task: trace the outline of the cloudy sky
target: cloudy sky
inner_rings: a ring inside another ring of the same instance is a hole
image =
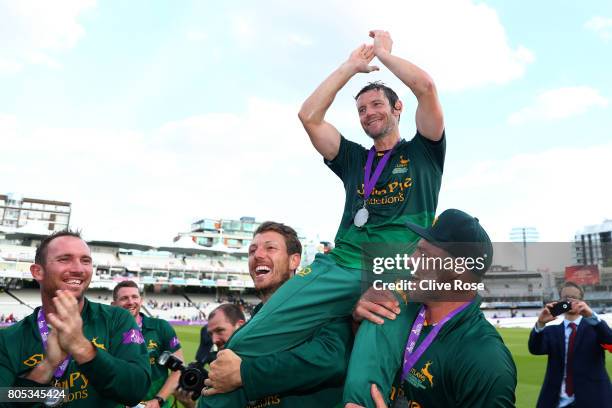
[[[220,2],[190,1],[0,0],[0,193],[73,202],[72,225],[83,228],[87,238],[166,243],[197,219],[207,217],[237,218],[244,215],[283,221],[325,239],[333,239],[344,201],[341,182],[322,164],[296,117],[300,106],[309,93],[361,43],[369,43],[368,29],[388,29],[394,40],[393,52],[425,68],[436,81],[444,110],[448,138],[446,166],[438,210],[456,207],[477,215],[496,241],[506,241],[513,226],[536,226],[543,241],[567,241],[580,227],[612,217],[612,190],[609,186],[612,155],[612,2],[606,1],[414,1],[311,0],[303,3],[276,0]],[[360,128],[352,96],[365,82],[381,79],[398,90],[408,112],[414,112],[415,100],[409,90],[383,68],[379,73],[357,75],[338,95],[327,118],[349,138],[367,146],[371,144]],[[411,138],[416,129],[409,113],[400,125],[403,138]]]

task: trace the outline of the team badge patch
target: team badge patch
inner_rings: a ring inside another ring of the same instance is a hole
[[[140,344],[144,343],[144,339],[141,332],[140,331],[135,329],[132,329],[122,334],[123,341],[122,339],[122,344],[128,344],[132,343],[136,344]]]
[[[170,348],[173,348],[178,346],[179,345],[180,345],[179,339],[175,336],[170,341]]]

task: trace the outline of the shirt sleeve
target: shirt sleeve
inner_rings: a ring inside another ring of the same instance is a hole
[[[269,395],[313,389],[322,384],[332,382],[340,386],[345,375],[350,355],[352,335],[349,319],[340,319],[330,323],[319,330],[312,339],[290,350],[251,359],[245,359],[241,364],[241,375],[245,392],[249,400],[256,400]]]
[[[351,174],[353,168],[359,165],[367,150],[362,146],[345,138],[341,134],[341,139],[338,154],[333,160],[324,160],[324,163],[345,183],[346,183],[348,175]]]
[[[121,404],[133,406],[140,402],[147,392],[151,384],[151,376],[149,360],[143,337],[135,321],[129,313],[123,309],[116,308],[112,323],[111,338],[108,351],[97,349],[95,359],[79,366],[83,373],[89,378],[92,385],[103,397],[114,400]]]
[[[181,345],[175,331],[168,322],[164,320],[160,320],[161,324],[160,328],[163,336],[163,345],[164,351],[169,351],[173,353],[180,349],[181,349]]]
[[[596,326],[601,320],[599,316],[594,312],[592,312],[592,316],[587,318],[584,318],[585,322],[592,326]]]
[[[443,131],[442,138],[438,141],[433,141],[426,138],[417,132],[413,140],[417,146],[421,148],[432,164],[435,169],[441,173],[443,172],[445,157],[446,146],[446,142],[445,131]]]
[[[0,332],[0,387],[9,387],[14,386],[15,378],[16,376],[14,370],[12,369],[8,351],[5,345],[5,337],[4,333]]]
[[[488,338],[472,348],[472,352],[458,353],[459,360],[456,369],[452,370],[452,388],[455,396],[456,406],[478,408],[515,408],[515,391],[517,383],[516,367],[510,353],[501,341],[494,338]]]

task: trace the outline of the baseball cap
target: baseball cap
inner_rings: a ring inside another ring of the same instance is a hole
[[[409,229],[434,245],[445,250],[455,257],[462,257],[475,259],[482,258],[483,268],[474,267],[473,272],[482,276],[488,270],[491,265],[493,257],[493,247],[489,236],[480,224],[478,219],[458,209],[448,209],[441,213],[431,227],[425,228],[413,223],[406,224]]]

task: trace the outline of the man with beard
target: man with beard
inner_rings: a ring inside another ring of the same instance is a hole
[[[211,367],[206,384],[209,388],[203,390],[204,397],[200,399],[200,406],[249,407],[299,407],[308,408],[333,407],[341,402],[344,378],[352,344],[351,321],[346,318],[338,318],[318,328],[310,338],[288,350],[255,358],[240,357],[230,349],[221,350]],[[234,333],[236,334],[258,319],[261,311],[280,287],[296,279],[295,275],[301,259],[301,244],[295,231],[286,225],[274,222],[263,222],[256,231],[249,249],[249,271],[261,301],[254,310],[252,319]],[[276,328],[271,334],[293,329],[290,326]],[[295,308],[300,309],[301,298],[294,299]],[[298,276],[306,271],[297,272]]]
[[[392,54],[392,41],[388,32],[376,30],[369,33],[374,43],[358,47],[341,66],[326,79],[304,103],[298,115],[315,148],[323,157],[327,166],[342,180],[345,190],[344,210],[335,241],[335,248],[328,254],[318,254],[313,263],[279,289],[260,310],[256,318],[233,336],[227,347],[242,357],[254,357],[289,349],[301,343],[327,322],[350,314],[362,291],[361,282],[368,268],[361,263],[364,256],[377,256],[370,253],[364,254],[364,245],[371,248],[371,244],[414,246],[419,236],[403,226],[409,221],[425,227],[432,225],[436,209],[443,168],[445,149],[443,113],[433,81],[427,73],[412,63]],[[417,98],[416,119],[416,135],[409,141],[400,139],[399,122],[403,107],[395,92],[381,83],[372,83],[363,88],[356,97],[357,109],[362,127],[375,143],[369,150],[343,137],[335,127],[325,120],[325,115],[339,90],[357,73],[368,73],[379,69],[369,65],[374,56],[407,86]],[[401,319],[407,314],[401,313],[400,324],[380,326],[382,331],[392,330],[387,336],[395,336],[409,323]],[[378,360],[376,355],[358,356],[365,363]],[[360,402],[370,398],[369,392],[357,400],[351,393],[350,401]]]
[[[173,372],[168,375],[168,369],[157,363],[158,358],[164,351],[168,351],[181,360],[183,359],[180,343],[174,330],[166,320],[148,317],[141,313],[142,299],[138,285],[133,281],[127,280],[119,283],[114,287],[112,305],[126,309],[134,318],[143,335],[148,353],[152,377],[152,384],[143,400],[146,408],[157,408],[170,406],[167,400],[177,386],[180,372]]]
[[[36,249],[35,262],[30,268],[32,276],[40,285],[42,306],[35,309],[31,315],[9,328],[0,331],[0,387],[58,387],[64,389],[66,405],[72,407],[114,407],[118,404],[133,406],[144,397],[151,383],[150,369],[143,337],[135,321],[127,311],[118,308],[87,301],[85,294],[91,280],[93,269],[90,249],[77,233],[66,230],[47,236]]]

